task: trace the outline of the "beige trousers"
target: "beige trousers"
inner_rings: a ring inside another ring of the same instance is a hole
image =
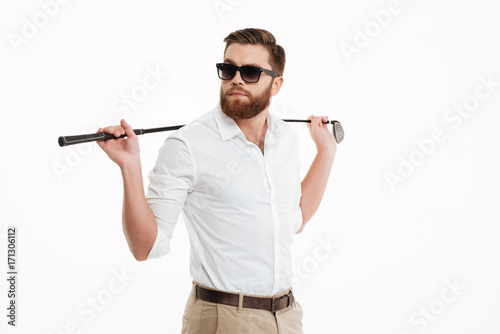
[[[195,282],[186,304],[182,322],[182,334],[261,334],[303,334],[302,323],[303,311],[301,305],[295,300],[293,304],[286,308],[279,311],[274,314],[270,311],[246,308],[204,301],[195,297]],[[286,294],[286,292],[274,295],[277,297]]]

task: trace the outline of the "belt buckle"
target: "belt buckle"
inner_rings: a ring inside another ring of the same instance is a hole
[[[288,308],[291,304],[291,299],[292,291],[290,288],[290,290],[287,294],[280,297],[278,299],[280,299],[286,296],[287,298],[287,306]],[[271,312],[275,313],[276,312],[275,307],[275,301],[277,298],[276,297],[272,297],[271,300]]]

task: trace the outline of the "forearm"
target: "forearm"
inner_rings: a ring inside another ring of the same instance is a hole
[[[124,196],[122,216],[123,229],[130,249],[136,260],[141,261],[146,260],[149,253],[156,239],[158,230],[155,218],[146,200],[144,192],[141,166],[140,162],[131,166],[121,168],[124,185]]]
[[[325,191],[328,180],[335,156],[335,151],[319,151],[318,152],[307,174],[301,183],[302,196],[301,198],[300,205],[302,212],[303,223],[299,231],[300,232],[308,221],[311,219],[317,210],[320,204]]]

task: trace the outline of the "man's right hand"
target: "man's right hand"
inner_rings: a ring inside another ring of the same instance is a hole
[[[138,139],[131,126],[122,119],[121,118],[120,125],[111,126],[103,128],[99,128],[96,133],[103,132],[116,135],[114,137],[119,137],[124,134],[126,134],[127,138],[114,139],[103,141],[97,141],[97,143],[111,159],[113,161],[121,168],[136,164],[140,164],[140,152]]]

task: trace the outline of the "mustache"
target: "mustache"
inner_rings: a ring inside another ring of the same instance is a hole
[[[250,95],[252,94],[243,89],[239,87],[234,87],[236,88],[232,88],[227,91],[225,95],[227,96],[228,95],[235,92],[239,92],[244,94],[248,96],[252,96]]]

